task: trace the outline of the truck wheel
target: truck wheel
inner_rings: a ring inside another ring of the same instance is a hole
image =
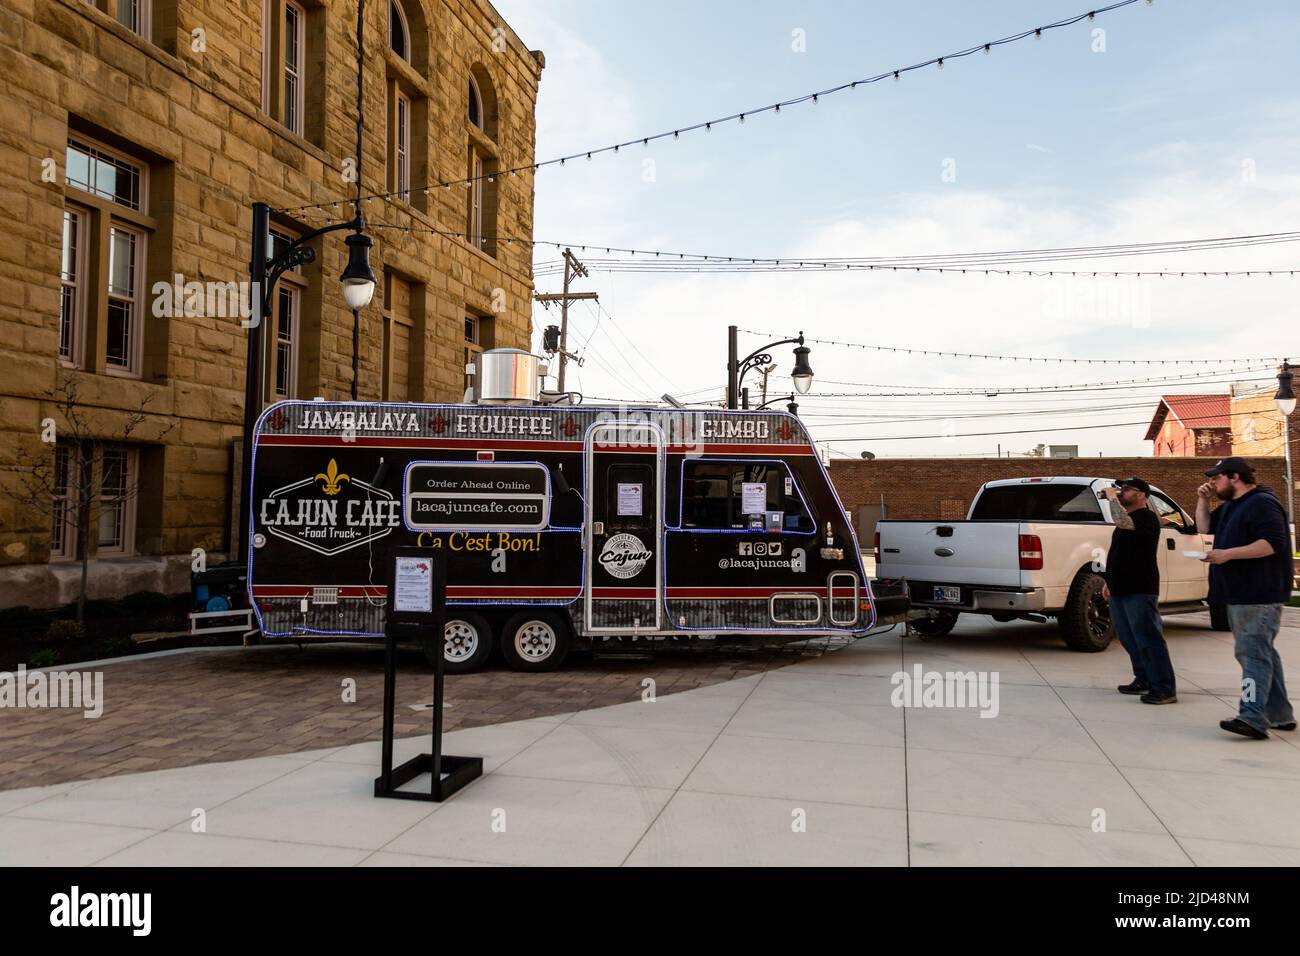
[[[1231,627],[1228,616],[1227,605],[1218,603],[1210,603],[1209,606],[1211,626],[1215,631],[1230,631]]]
[[[931,616],[910,620],[910,628],[924,638],[942,637],[952,631],[958,619],[958,613],[954,611],[945,610],[936,612]]]
[[[1106,649],[1115,635],[1108,604],[1103,597],[1104,578],[1098,574],[1086,572],[1079,575],[1072,584],[1065,608],[1058,618],[1062,629],[1065,642],[1070,649],[1081,652],[1099,652]]]
[[[500,635],[500,649],[507,664],[512,670],[539,672],[556,670],[563,664],[571,643],[571,634],[568,625],[552,613],[544,611],[532,612],[525,611],[514,615],[507,622]]]
[[[444,629],[443,651],[445,672],[451,674],[467,673],[479,670],[486,664],[492,649],[492,635],[486,619],[475,613],[449,609]],[[432,647],[426,645],[425,656],[431,667],[435,665]]]

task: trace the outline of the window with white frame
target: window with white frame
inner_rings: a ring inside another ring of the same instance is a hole
[[[410,61],[410,47],[409,38],[410,34],[405,14],[397,0],[390,0],[389,12],[390,47],[400,58]]]
[[[401,198],[409,201],[410,178],[411,108],[410,100],[399,91],[396,95],[396,122],[394,147],[395,177],[394,185]]]
[[[158,225],[148,214],[148,167],[142,162],[76,133],[68,141],[65,171],[65,205],[60,270],[61,299],[58,359],[65,365],[118,375],[139,376],[143,363],[144,331],[144,290],[147,271],[147,237]],[[87,281],[92,274],[89,263],[104,262],[108,270],[97,275],[93,286]],[[87,354],[86,343],[96,342],[95,355]]]
[[[320,67],[321,51],[309,41],[308,19],[323,15],[323,8],[318,2],[309,7],[297,0],[262,0],[261,108],[264,113],[276,120],[291,132],[311,139],[319,145],[322,134],[320,119],[322,105],[316,88],[307,91],[307,78],[311,69]],[[317,28],[313,27],[311,33],[317,34]],[[311,115],[306,111],[310,102]]]
[[[283,121],[285,126],[300,136],[303,132],[303,77],[305,54],[305,25],[306,17],[303,8],[292,2],[285,2],[283,49]]]
[[[108,302],[105,347],[105,368],[132,371],[138,370],[142,320],[141,293],[144,238],[142,232],[119,225],[113,225],[109,232]]]
[[[301,292],[297,287],[285,284],[279,287],[277,297],[275,349],[272,386],[274,397],[285,399],[295,397],[295,383],[297,379],[297,358],[299,334],[299,318],[301,302]]]
[[[485,244],[483,225],[484,219],[484,165],[482,159],[471,146],[468,174],[470,179],[467,232],[469,241],[475,248],[483,249]]]
[[[124,446],[105,446],[101,452],[99,489],[98,556],[132,554],[134,541],[136,472],[137,450]]]
[[[485,122],[482,97],[477,81],[471,73],[468,80],[468,119],[471,124],[481,130],[485,130]]]
[[[66,180],[69,185],[129,209],[143,212],[144,170],[141,165],[103,147],[80,139],[69,138],[66,156]]]
[[[119,23],[146,39],[150,39],[150,0],[117,0],[116,17]]]
[[[60,276],[61,288],[59,338],[59,360],[65,364],[75,367],[81,367],[83,360],[85,309],[85,254],[88,225],[88,212],[76,207],[66,207],[64,213]]]
[[[301,337],[301,307],[303,295],[307,285],[301,266],[295,266],[282,275],[276,289],[273,312],[270,318],[270,332],[267,336],[268,359],[267,393],[275,400],[296,398],[298,393],[298,372]],[[270,253],[272,257],[280,256],[297,238],[273,228],[270,233]]]
[[[55,446],[52,482],[52,516],[50,554],[51,560],[71,559],[76,555],[77,528],[75,498],[75,483],[76,477],[73,473],[73,466],[77,456],[74,448],[66,444]]]

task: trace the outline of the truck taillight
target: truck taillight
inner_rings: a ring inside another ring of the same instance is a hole
[[[1044,566],[1043,559],[1042,543],[1039,536],[1022,534],[1019,538],[1019,565],[1021,570],[1031,571],[1042,570]]]
[[[876,563],[879,564],[881,560],[880,533],[877,529],[874,534],[874,555]]]

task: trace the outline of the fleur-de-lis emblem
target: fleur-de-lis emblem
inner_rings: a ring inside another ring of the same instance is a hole
[[[439,411],[433,422],[433,428],[436,434],[442,434],[446,427],[447,421]]]
[[[578,430],[578,427],[572,416],[568,416],[566,419],[562,428],[563,433],[568,437],[572,437],[574,433]]]
[[[319,473],[315,476],[315,480],[325,480],[323,491],[325,495],[333,496],[339,494],[341,489],[340,482],[351,481],[350,475],[339,473],[336,461],[331,458],[325,473]]]

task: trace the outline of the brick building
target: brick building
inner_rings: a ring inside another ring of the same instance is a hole
[[[986,481],[1033,476],[1140,476],[1169,494],[1189,512],[1195,508],[1197,487],[1205,480],[1203,473],[1213,465],[1217,458],[1110,458],[1070,459],[1032,458],[831,460],[830,477],[859,534],[861,547],[870,547],[874,524],[883,500],[886,517],[897,519],[963,519],[976,492]],[[1284,486],[1282,458],[1262,457],[1253,459],[1260,482],[1280,492]]]
[[[0,605],[56,605],[76,595],[78,544],[90,552],[90,596],[187,589],[191,549],[202,548],[216,561],[229,549],[232,476],[242,419],[246,337],[238,310],[220,296],[247,278],[253,201],[281,209],[347,200],[355,191],[356,1],[348,0],[0,0],[0,67],[6,82],[0,109],[0,204],[6,220],[0,250]],[[485,0],[368,0],[365,9],[365,131],[360,180],[368,193],[449,181],[459,184],[366,203],[378,290],[361,317],[358,388],[362,400],[459,401],[467,353],[491,346],[529,347],[532,282],[530,244],[532,228],[534,176],[493,173],[534,163],[535,101],[544,58],[524,45]],[[313,240],[316,260],[281,280],[265,335],[266,398],[347,398],[352,384],[352,321],[338,282],[346,257],[340,232]],[[106,491],[91,513],[88,534],[79,536],[65,497],[85,445],[50,442],[46,419],[68,432],[53,402],[71,382],[94,449],[87,457],[89,482]],[[342,205],[273,215],[272,242],[281,244],[351,211]],[[56,501],[36,509],[16,501],[25,461],[52,463]]]
[[[1231,400],[1233,453],[1247,458],[1283,454],[1283,419],[1276,406],[1275,396],[1277,389],[1275,385],[1264,387],[1233,386]],[[1300,464],[1300,411],[1289,417],[1289,434],[1293,463]]]
[[[1218,394],[1165,395],[1158,404],[1145,438],[1153,443],[1153,455],[1157,457],[1221,457],[1231,454],[1232,432],[1230,413],[1230,395]]]

